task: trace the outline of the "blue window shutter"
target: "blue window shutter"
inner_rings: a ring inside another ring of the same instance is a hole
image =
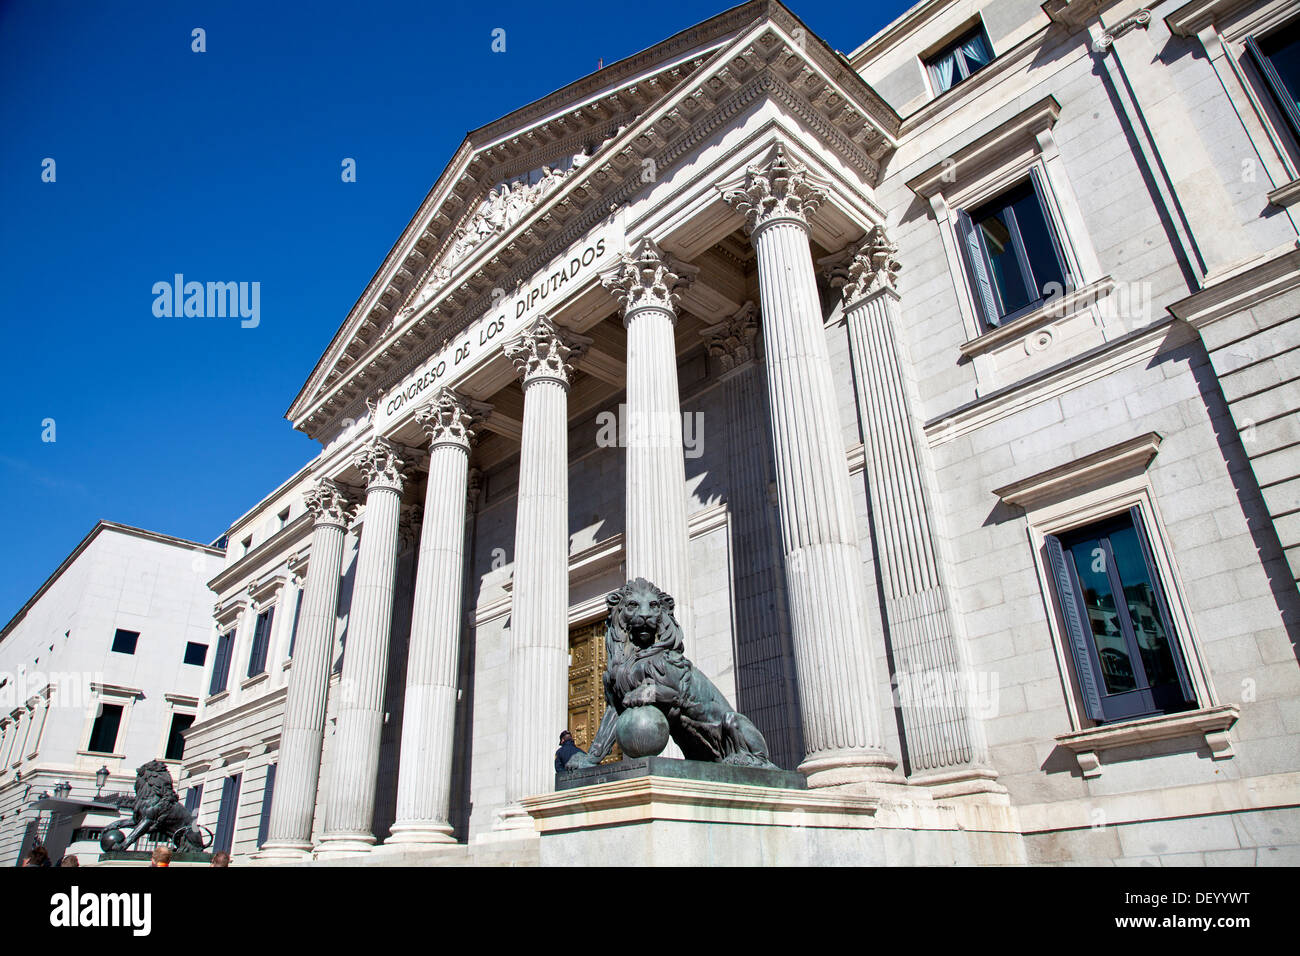
[[[232,642],[234,631],[219,636],[217,650],[214,659],[212,677],[209,690],[210,695],[226,690],[230,662]]]
[[[257,843],[259,850],[265,842],[268,835],[270,815],[272,807],[277,764],[270,764],[267,768],[267,773],[260,816]]]
[[[1045,544],[1056,590],[1065,623],[1087,716],[1099,722],[1105,720],[1091,646],[1091,633],[1085,606],[1072,578],[1061,543],[1055,536],[1046,535]]]
[[[218,819],[212,848],[213,852],[222,851],[230,853],[232,845],[237,813],[241,774],[234,774],[224,780]]]
[[[965,211],[957,210],[958,233],[976,296],[977,310],[986,326],[994,327],[998,325],[1000,317],[987,265],[987,260],[976,227]]]
[[[1162,621],[1170,642],[1170,655],[1173,659],[1180,686],[1186,701],[1195,703],[1195,697],[1182,655],[1180,642],[1174,627],[1169,605],[1160,580],[1159,569],[1154,560],[1143,516],[1139,507],[1135,505],[1131,507],[1129,513],[1135,528]]]
[[[185,807],[189,812],[197,817],[202,797],[203,785],[200,783],[189,788],[186,793],[185,802]]]

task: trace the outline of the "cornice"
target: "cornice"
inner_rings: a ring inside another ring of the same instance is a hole
[[[927,199],[931,196],[942,192],[945,184],[965,181],[968,172],[989,162],[991,158],[1004,155],[1022,143],[1032,141],[1037,134],[1054,126],[1060,114],[1061,106],[1053,96],[1048,95],[969,144],[907,181],[907,185],[918,197]]]
[[[993,494],[1005,503],[1029,509],[1077,492],[1079,488],[1101,479],[1116,479],[1146,470],[1157,453],[1162,440],[1157,432],[1148,432],[1067,463],[1019,480],[994,490]]]
[[[313,524],[310,513],[305,512],[217,574],[208,582],[207,587],[218,595],[228,590],[235,583],[266,561],[267,555],[285,548],[291,547],[310,535]]]
[[[1163,19],[1172,34],[1183,36],[1194,36],[1207,26],[1230,15],[1250,3],[1252,0],[1194,0],[1177,8]]]
[[[607,217],[610,211],[646,188],[640,177],[640,157],[652,155],[660,169],[669,166],[758,96],[771,95],[818,133],[872,184],[879,180],[881,160],[895,148],[900,119],[822,40],[793,42],[773,20],[759,20],[754,28],[714,55],[707,64],[640,117],[505,232],[475,249],[457,268],[450,281],[420,309],[357,354],[358,358],[336,377],[320,376],[308,385],[319,389],[315,399],[296,401],[290,412],[296,427],[317,438],[333,420],[362,411],[366,397],[395,383],[407,368],[432,354],[491,307],[493,289],[511,288]],[[752,7],[783,11],[775,2]],[[800,23],[785,10],[789,24]]]
[[[1169,305],[1168,312],[1199,330],[1216,321],[1232,316],[1272,298],[1300,289],[1300,248],[1292,247],[1244,270],[1229,275],[1193,294]]]

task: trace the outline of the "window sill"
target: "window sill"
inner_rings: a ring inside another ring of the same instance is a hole
[[[205,702],[205,706],[210,706],[226,699],[230,696],[230,692],[228,688],[220,691],[207,697]]]
[[[240,685],[241,689],[248,689],[269,680],[269,672],[263,671],[258,674],[247,678],[242,681]]]
[[[1269,204],[1280,207],[1287,207],[1300,202],[1300,177],[1268,193]]]
[[[77,751],[77,756],[84,756],[96,758],[101,758],[105,760],[110,759],[116,759],[120,760],[125,759],[125,753],[112,753],[98,752],[86,750],[81,750]]]
[[[1115,281],[1109,275],[1059,296],[1046,301],[1037,308],[1007,324],[984,333],[960,346],[961,353],[968,358],[985,353],[1019,339],[1026,338],[1033,332],[1053,322],[1074,316],[1109,294],[1115,288]]]
[[[1101,725],[1057,736],[1055,740],[1061,746],[1075,754],[1084,778],[1095,778],[1101,775],[1102,769],[1098,754],[1104,751],[1136,744],[1182,737],[1202,736],[1213,760],[1230,759],[1234,754],[1227,731],[1237,721],[1240,711],[1236,704],[1228,704],[1170,715],[1163,715],[1118,723]]]

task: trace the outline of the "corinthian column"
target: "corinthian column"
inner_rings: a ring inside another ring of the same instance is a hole
[[[649,237],[642,239],[631,253],[622,255],[619,265],[602,275],[602,283],[620,299],[627,333],[626,575],[630,579],[643,576],[674,597],[678,620],[687,635],[694,636],[689,564],[683,443],[675,342],[676,309],[680,296],[699,270],[665,255]]]
[[[383,694],[386,677],[396,572],[403,462],[396,446],[382,438],[374,438],[353,460],[366,479],[366,501],[344,652],[336,733],[331,756],[332,776],[323,834],[316,851],[324,856],[368,852],[375,839],[372,831],[381,735],[383,724]]]
[[[567,400],[574,362],[589,340],[561,331],[544,315],[503,348],[522,376],[524,407],[518,486],[511,623],[511,650],[507,739],[508,752],[507,805],[501,816],[502,828],[531,828],[532,820],[517,807],[522,797],[553,790],[553,752],[567,719],[569,514],[568,507]]]
[[[970,712],[969,671],[964,665],[943,574],[926,481],[929,469],[924,447],[918,440],[896,339],[899,297],[894,285],[901,266],[896,257],[897,250],[882,227],[876,225],[850,259],[832,266],[831,282],[841,290],[865,448],[865,460],[883,599],[897,671],[895,681],[903,716],[904,734],[914,783],[927,782],[944,788],[945,794],[1003,791],[993,780],[979,725]]]
[[[344,539],[352,504],[337,484],[323,478],[303,497],[314,522],[308,571],[284,710],[276,781],[266,843],[259,854],[263,857],[300,858],[309,854],[312,846],[312,827],[318,788],[330,670],[336,634],[337,611]]]
[[[750,166],[738,187],[724,190],[724,198],[746,216],[746,228],[756,249],[781,527],[806,757],[799,767],[813,786],[876,782],[898,783],[897,761],[883,749],[873,663],[872,631],[866,613],[865,589],[844,445],[840,430],[809,240],[807,216],[826,197],[820,181],[799,164],[792,163],[779,145],[773,158],[764,167]]]
[[[449,812],[462,606],[469,453],[474,439],[473,425],[491,409],[443,387],[430,404],[416,412],[416,418],[428,436],[430,455],[410,638],[400,754],[396,819],[386,844],[454,843]]]

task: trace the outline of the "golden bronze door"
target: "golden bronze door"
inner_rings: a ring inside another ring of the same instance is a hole
[[[601,621],[580,625],[571,629],[569,639],[570,655],[568,701],[568,728],[574,736],[575,743],[584,751],[589,750],[591,742],[599,727],[605,706],[602,678],[606,662],[604,638],[605,622]],[[605,763],[622,758],[616,743]]]

